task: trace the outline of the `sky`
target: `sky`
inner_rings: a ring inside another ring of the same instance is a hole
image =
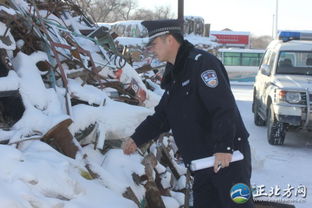
[[[205,23],[211,23],[211,30],[221,30],[225,28],[229,28],[234,31],[245,31],[250,32],[255,35],[272,35],[273,21],[273,16],[275,16],[276,10],[276,0],[213,0],[184,0],[184,15],[201,16],[205,19]],[[312,0],[278,0],[278,30],[312,30],[312,26],[311,22],[312,18],[312,11],[311,13],[312,4]],[[140,7],[152,9],[160,5],[169,6],[177,15],[177,8],[178,0],[137,0],[138,6]]]

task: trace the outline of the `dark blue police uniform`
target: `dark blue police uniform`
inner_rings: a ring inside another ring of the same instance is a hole
[[[169,131],[171,129],[176,143],[187,167],[192,160],[206,157],[218,152],[231,153],[235,150],[240,150],[244,155],[244,160],[237,162],[231,163],[229,167],[221,169],[218,173],[214,173],[212,168],[197,171],[193,173],[194,179],[193,191],[194,195],[194,207],[199,208],[210,208],[253,207],[252,199],[243,204],[237,204],[233,202],[230,196],[230,190],[232,186],[238,183],[242,183],[250,185],[251,167],[249,143],[247,139],[249,135],[244,125],[231,91],[228,77],[224,67],[220,61],[214,56],[202,50],[197,49],[186,40],[180,47],[174,65],[167,63],[162,85],[165,91],[159,103],[155,108],[155,113],[147,118],[136,128],[135,133],[131,136],[137,145],[139,146],[150,140],[158,137],[161,133]]]

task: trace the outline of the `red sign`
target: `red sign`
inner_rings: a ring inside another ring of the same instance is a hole
[[[249,43],[249,35],[233,35],[217,34],[212,34],[218,38],[217,42],[221,44],[243,44],[248,45]]]

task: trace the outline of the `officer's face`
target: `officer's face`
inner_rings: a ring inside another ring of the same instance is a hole
[[[169,36],[165,35],[163,36],[161,36],[154,39],[150,45],[149,48],[154,55],[161,61],[169,61],[167,60],[168,54],[168,46],[169,46],[167,38]]]

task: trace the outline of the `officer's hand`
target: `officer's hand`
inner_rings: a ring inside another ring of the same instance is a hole
[[[129,138],[128,138],[123,142],[122,147],[124,154],[128,154],[127,155],[134,153],[137,149],[137,146],[134,141],[130,136]]]
[[[215,156],[214,167],[214,172],[216,173],[222,168],[228,167],[230,162],[231,162],[232,158],[232,154],[230,153],[215,153],[214,156]]]

